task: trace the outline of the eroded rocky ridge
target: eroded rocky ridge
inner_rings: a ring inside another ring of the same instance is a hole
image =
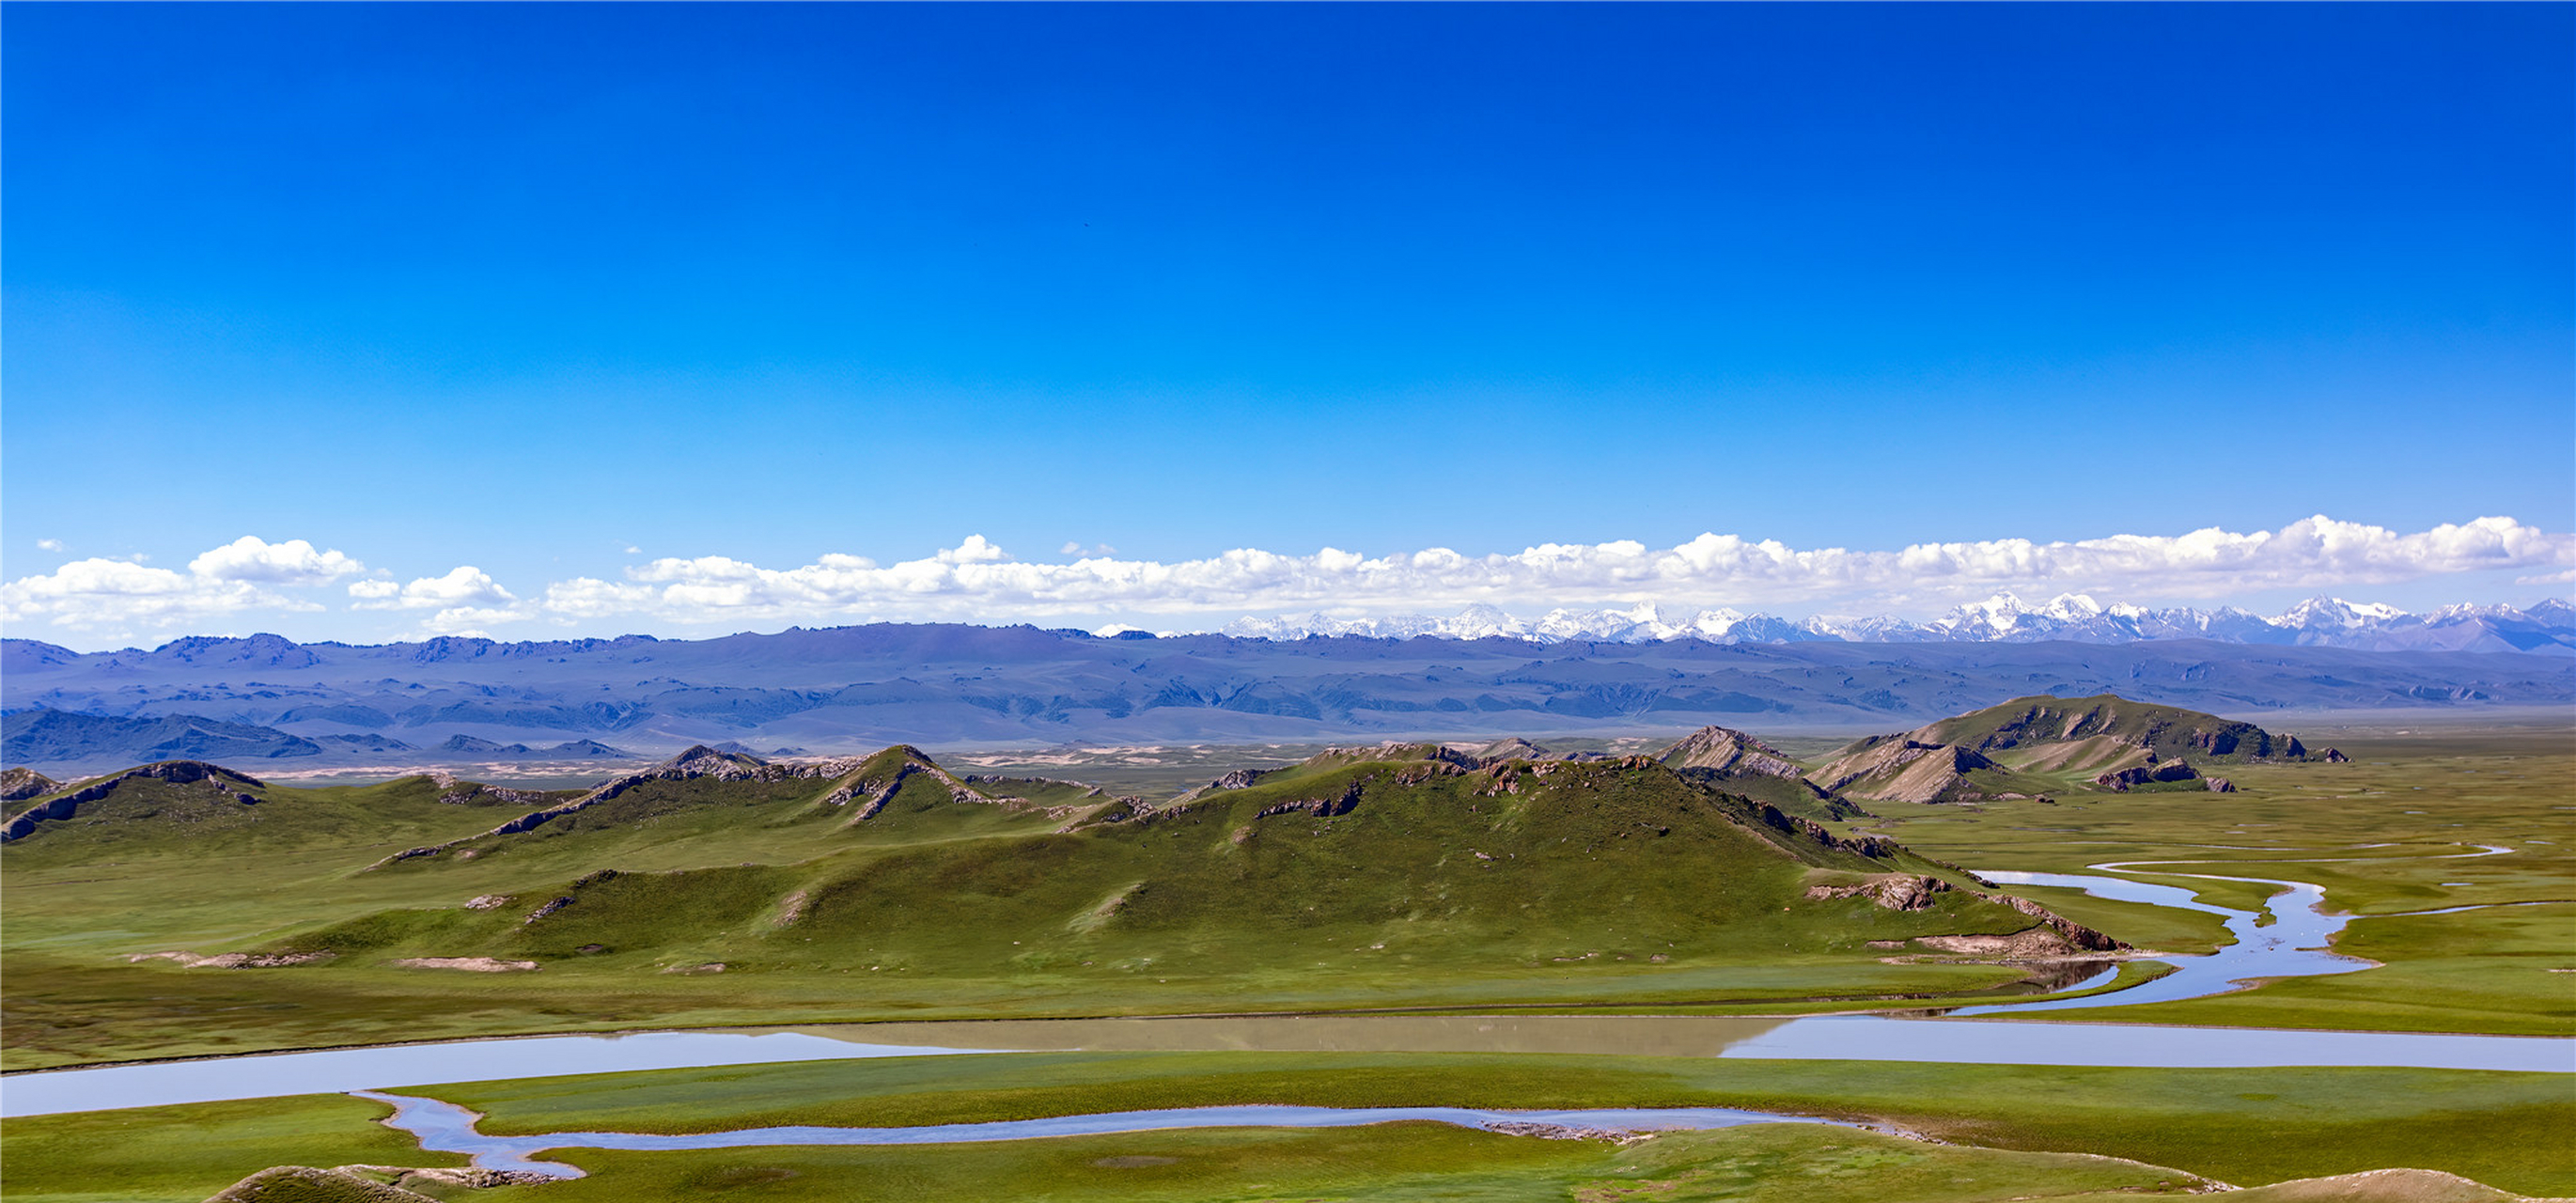
[[[247,790],[265,787],[260,780],[216,765],[194,761],[175,761],[136,767],[43,799],[33,806],[9,818],[0,831],[0,842],[15,841],[33,833],[41,822],[73,818],[81,805],[107,798],[123,783],[135,780],[155,780],[181,785],[204,783],[230,801],[243,805],[257,805],[261,799]]]

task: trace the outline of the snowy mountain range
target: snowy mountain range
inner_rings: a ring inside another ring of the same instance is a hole
[[[2202,639],[2241,644],[2339,647],[2364,650],[2516,651],[2576,655],[2576,605],[2554,597],[2530,607],[2454,605],[2423,613],[2327,597],[2312,598],[2270,618],[2236,607],[2153,609],[2124,604],[2105,606],[2088,596],[2068,592],[2036,606],[2003,592],[1924,623],[1890,616],[1785,618],[1724,608],[1682,613],[1649,602],[1627,609],[1557,610],[1527,620],[1488,605],[1473,605],[1450,617],[1415,615],[1346,619],[1321,615],[1238,619],[1221,630],[1240,639],[1295,640],[1313,635],[1394,638],[1425,636],[1458,639],[1498,637],[1547,642],[1635,643],[1682,640],[1727,644],[1776,644],[1822,641],[1889,643],[2027,643],[2058,641],[2104,644],[2169,639]]]

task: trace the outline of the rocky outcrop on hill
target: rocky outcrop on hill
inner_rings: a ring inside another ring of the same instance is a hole
[[[206,1203],[438,1203],[430,1196],[377,1182],[345,1170],[295,1166],[278,1166],[256,1172],[210,1197]]]
[[[1297,799],[1275,803],[1263,808],[1254,814],[1255,819],[1302,811],[1318,817],[1329,817],[1347,813],[1356,807],[1363,794],[1362,782],[1355,780],[1331,796]]]
[[[1705,727],[1660,751],[1655,758],[1673,769],[1704,768],[1731,775],[1754,775],[1790,779],[1803,777],[1803,770],[1783,753],[1744,732],[1714,725]]]
[[[1547,750],[1523,737],[1511,737],[1485,745],[1468,754],[1481,765],[1488,766],[1512,760],[1534,761],[1553,758]]]
[[[0,802],[13,802],[41,796],[61,788],[61,783],[31,769],[19,765],[0,772]]]
[[[1770,804],[1736,797],[1731,804],[1745,808],[1736,816],[1738,821],[1763,826],[1812,843],[1821,848],[1854,853],[1875,860],[1891,859],[1904,850],[1892,840],[1876,836],[1837,836],[1828,828],[1812,820],[1789,814]]]
[[[1912,911],[1929,909],[1935,903],[1936,895],[1954,889],[1946,882],[1934,877],[1898,874],[1851,886],[1814,886],[1805,891],[1807,899],[1820,901],[1856,897],[1868,897],[1878,905],[1891,910]]]
[[[206,1203],[437,1203],[436,1198],[404,1188],[415,1183],[453,1188],[487,1188],[548,1183],[560,1180],[546,1173],[465,1167],[422,1168],[359,1164],[326,1169],[298,1166],[277,1166],[252,1174],[210,1198]],[[386,1185],[365,1175],[392,1176],[400,1185]]]
[[[432,774],[432,779],[441,786],[442,792],[436,801],[446,805],[533,804],[548,801],[547,791],[520,789],[459,780],[449,774]]]
[[[2150,763],[2098,775],[2092,780],[2095,787],[2118,792],[2127,792],[2135,787],[2153,783],[2169,783],[2200,779],[2200,774],[2189,763],[2179,760],[2168,760],[2161,763]]]
[[[2057,916],[2038,903],[2011,895],[1970,891],[1981,899],[2003,904],[2040,920],[2043,926],[2053,931],[2075,949],[2104,952],[2131,951],[2131,946],[2096,930]]]
[[[1858,749],[1820,768],[1811,779],[1825,791],[1855,793],[1884,800],[1923,803],[1965,800],[1984,796],[1970,785],[1965,775],[1974,770],[1999,768],[1995,762],[1969,748],[1902,737],[1885,737],[1854,746]]]
[[[835,807],[858,804],[849,824],[855,825],[875,817],[910,778],[924,774],[948,789],[953,802],[995,802],[934,763],[924,754],[909,745],[899,745],[862,761],[852,772],[891,757],[896,762],[889,767],[881,766],[840,786],[821,800],[820,806]]]
[[[1271,770],[1255,770],[1238,768],[1221,775],[1203,786],[1188,791],[1172,802],[1176,805],[1189,803],[1214,794],[1249,788],[1270,774]]]
[[[1894,874],[1847,886],[1814,886],[1805,891],[1807,899],[1820,902],[1864,896],[1883,908],[1899,911],[1932,910],[1942,895],[1956,893],[2006,906],[2040,921],[2037,926],[2019,933],[1918,937],[1917,943],[1943,951],[2009,959],[2088,952],[2130,951],[2130,946],[2101,932],[2056,915],[2037,903],[2010,895],[1960,889],[1943,880],[1926,875]]]
[[[125,959],[130,963],[158,960],[172,961],[186,968],[251,969],[292,967],[331,959],[334,954],[327,951],[272,953],[260,954],[237,952],[202,956],[181,950],[128,955]]]
[[[1484,766],[1478,758],[1435,743],[1390,743],[1375,746],[1330,748],[1302,763],[1307,767],[1329,767],[1360,763],[1398,761],[1428,761],[1451,765],[1461,769],[1476,769]]]
[[[34,833],[41,822],[72,818],[81,805],[110,797],[125,782],[150,779],[181,785],[204,783],[241,805],[257,805],[261,799],[245,790],[265,787],[260,780],[211,764],[193,761],[175,761],[138,767],[82,785],[79,789],[47,799],[9,819],[0,830],[0,843],[18,840]]]

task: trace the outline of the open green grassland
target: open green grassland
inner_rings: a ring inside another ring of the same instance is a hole
[[[1932,1144],[1847,1129],[1786,1125],[1660,1137],[1636,1146],[1513,1137],[1421,1124],[1329,1131],[1209,1130],[905,1148],[778,1148],[692,1153],[561,1152],[594,1175],[578,1183],[472,1192],[473,1199],[1265,1198],[1994,1200],[2182,1190],[2212,1179],[2247,1186],[2398,1165],[2438,1169],[2528,1194],[2576,1193],[2576,1160],[2562,1136],[2576,1120],[2576,1102],[2556,1075],[2403,1070],[2143,1070],[1563,1056],[1173,1053],[907,1058],[542,1079],[419,1089],[488,1113],[487,1131],[707,1131],[786,1123],[898,1126],[1223,1103],[1522,1107],[1731,1106],[1883,1123],[1952,1143]],[[265,1164],[449,1164],[389,1155],[363,1117],[383,1109],[348,1099],[300,1099],[13,1120],[5,1136],[11,1200],[194,1200]],[[305,1131],[268,1133],[243,1118],[253,1106],[298,1118]],[[111,1156],[120,1135],[148,1129],[172,1134]]]
[[[10,1065],[520,1031],[827,1020],[1524,1004],[1680,1012],[1720,998],[1771,1014],[1874,1004],[1794,1002],[1836,992],[1970,990],[2015,976],[1999,966],[1882,964],[1862,939],[1978,928],[1975,909],[1904,912],[1802,899],[1806,885],[1940,866],[1745,837],[1741,807],[1652,772],[1570,794],[1480,795],[1467,776],[1387,783],[1409,763],[1314,764],[1159,821],[1082,825],[1086,814],[960,803],[924,776],[867,825],[814,807],[820,783],[732,783],[713,793],[644,786],[613,808],[510,838],[469,839],[528,805],[442,801],[430,782],[267,794],[257,809],[151,790],[92,814],[88,845],[47,835],[5,849]],[[2152,1070],[1488,1054],[1095,1053],[888,1059],[492,1083],[421,1090],[489,1112],[491,1130],[702,1130],[770,1123],[909,1124],[1219,1103],[1553,1106],[1721,1105],[1881,1122],[1954,1144],[1790,1124],[1660,1138],[1626,1147],[1409,1125],[1326,1131],[1217,1130],[952,1146],[559,1155],[593,1172],[579,1182],[463,1193],[475,1199],[862,1198],[1812,1200],[2079,1198],[2183,1191],[2208,1178],[2247,1186],[2402,1165],[2445,1171],[2529,1195],[2576,1195],[2576,1089],[2566,1075],[2358,1069]],[[2171,871],[2313,880],[2357,919],[2337,945],[2382,967],[2188,1002],[2049,1014],[2050,1018],[2567,1035],[2576,1025],[2576,739],[2556,728],[2480,734],[2455,729],[2328,739],[2355,762],[2229,765],[2238,793],[2155,791],[1929,805],[1870,804],[1881,819],[1838,822],[1969,867],[2076,872],[2101,861],[2181,860]],[[267,1164],[454,1164],[368,1122],[382,1107],[336,1096],[11,1120],[0,1165],[9,1200],[195,1200]],[[2055,911],[2143,946],[2193,952],[2222,937],[2217,919],[2027,888]],[[2474,1187],[2391,1178],[2248,1192],[2243,1199],[2481,1200]],[[336,958],[295,969],[186,969],[134,953],[308,950],[320,940]],[[389,967],[409,955],[487,955],[540,961],[536,973],[473,974]],[[2245,908],[2269,888],[2167,875],[2215,902]],[[1280,802],[1332,800],[1357,781],[1363,796],[1347,813],[1257,813]],[[448,853],[366,870],[393,851],[459,840]],[[577,901],[538,925],[524,915],[558,896]],[[497,892],[510,906],[470,911],[464,901]],[[2404,912],[2531,901],[2440,916]]]

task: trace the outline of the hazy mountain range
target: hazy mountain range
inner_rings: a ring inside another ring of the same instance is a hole
[[[1205,634],[1170,638],[944,624],[879,624],[678,641],[641,636],[516,643],[453,637],[384,645],[302,644],[274,635],[181,638],[151,650],[80,653],[32,640],[0,640],[0,700],[11,713],[11,760],[42,765],[133,763],[146,748],[201,755],[203,741],[240,742],[309,763],[403,764],[603,754],[581,740],[642,757],[701,742],[839,754],[902,742],[942,748],[1171,743],[1324,742],[1414,736],[1676,732],[1711,723],[1761,732],[1886,730],[2024,695],[2105,693],[2241,717],[2265,711],[2576,704],[2576,656],[2519,652],[2393,651],[2172,639],[2118,643],[1755,643],[1326,638],[1274,641]],[[149,722],[109,729],[46,718],[45,712]]]
[[[1490,606],[1471,606],[1454,616],[1410,615],[1340,620],[1323,615],[1239,619],[1222,630],[1236,637],[1287,640],[1314,636],[1512,638],[1548,643],[1578,641],[1630,643],[1690,639],[1722,644],[1811,642],[2120,643],[2164,639],[2203,639],[2251,645],[2320,646],[2374,650],[2516,651],[2576,655],[2576,606],[2555,597],[2530,607],[2454,605],[2423,613],[2323,596],[2304,601],[2280,615],[2265,617],[2240,608],[2147,608],[2124,604],[2103,605],[2088,596],[2068,592],[2035,607],[2006,592],[1924,623],[1890,616],[1851,618],[1820,616],[1795,620],[1722,608],[1684,614],[1649,603],[1628,609],[1554,610],[1536,619],[1522,619]]]

